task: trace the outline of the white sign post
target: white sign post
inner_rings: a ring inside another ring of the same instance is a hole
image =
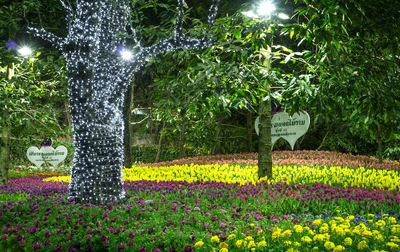
[[[272,117],[271,122],[271,129],[272,147],[279,138],[282,138],[289,142],[293,151],[295,142],[302,136],[306,133],[309,127],[310,123],[310,118],[307,112],[296,113],[291,116],[285,112],[278,112]],[[259,134],[259,118],[257,117],[255,124],[255,129],[257,134]]]
[[[66,147],[64,146],[58,146],[55,150],[53,147],[49,146],[44,146],[39,149],[33,146],[27,149],[27,156],[30,161],[38,167],[40,167],[44,162],[48,162],[50,164],[54,166],[56,166],[63,161],[66,157],[68,152]]]

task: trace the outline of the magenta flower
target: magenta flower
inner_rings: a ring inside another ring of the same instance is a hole
[[[128,235],[131,239],[132,238],[135,236],[135,231],[130,231]]]
[[[48,240],[47,239],[44,243],[44,246],[47,246],[51,244],[52,243]]]
[[[130,240],[128,244],[128,246],[134,246],[135,244],[136,243],[132,240]]]
[[[19,244],[20,247],[23,247],[25,244],[25,240],[21,240]]]
[[[61,252],[63,248],[59,245],[57,245],[54,250],[56,252]]]
[[[36,250],[40,249],[42,246],[40,242],[36,242],[33,246],[33,249]]]
[[[188,245],[184,247],[184,252],[189,252],[193,251],[193,247],[189,245]]]
[[[8,236],[7,234],[3,234],[1,238],[4,240],[5,240],[9,237]]]
[[[104,244],[105,247],[109,245],[109,241],[107,239],[106,241],[105,239]]]
[[[225,229],[227,226],[227,224],[223,222],[220,223],[220,228]]]
[[[48,231],[45,232],[44,235],[46,238],[50,237],[52,233],[49,229]]]
[[[118,252],[119,251],[125,249],[126,247],[124,243],[119,243],[117,247]]]
[[[265,217],[261,216],[257,215],[259,216],[255,216],[255,220],[257,221],[265,219],[263,218]]]
[[[86,234],[86,239],[89,240],[93,239],[92,238],[92,237],[89,233],[87,236]]]
[[[88,234],[89,232],[89,234],[94,232],[94,229],[93,228],[89,228],[87,231]]]

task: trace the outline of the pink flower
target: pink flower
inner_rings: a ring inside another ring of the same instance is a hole
[[[1,238],[4,240],[5,240],[9,237],[8,236],[7,234],[3,234]]]
[[[225,229],[227,226],[227,224],[223,222],[220,223],[220,228]]]

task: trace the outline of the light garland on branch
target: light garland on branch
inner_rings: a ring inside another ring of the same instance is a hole
[[[75,9],[60,1],[67,12],[68,34],[65,38],[61,38],[42,29],[28,28],[34,35],[50,42],[62,52],[65,58],[68,71],[69,95],[71,113],[73,121],[75,152],[69,190],[69,198],[80,202],[105,203],[124,198],[125,193],[122,187],[123,151],[123,135],[124,125],[122,112],[124,97],[134,73],[139,71],[151,58],[163,53],[181,48],[194,49],[201,49],[211,45],[211,38],[207,36],[199,39],[188,39],[182,34],[183,0],[178,0],[178,12],[175,33],[173,37],[148,47],[141,47],[136,37],[136,31],[129,23],[130,10],[129,0],[109,1],[101,1],[79,0]],[[213,0],[208,17],[208,25],[213,25],[217,12],[217,7],[219,0]],[[126,45],[126,38],[119,34],[127,34],[128,26],[129,30],[134,39],[135,44],[130,46]],[[136,48],[136,53],[129,52],[128,47]]]

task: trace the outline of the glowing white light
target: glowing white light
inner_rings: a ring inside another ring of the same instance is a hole
[[[124,49],[120,52],[120,53],[122,57],[123,60],[131,60],[133,56],[132,52],[128,50]]]
[[[280,19],[284,19],[285,20],[290,19],[290,17],[284,13],[279,13],[278,16]]]
[[[32,50],[28,47],[26,46],[21,47],[19,50],[18,48],[18,53],[22,56],[28,56],[32,54]]]
[[[260,16],[270,16],[276,9],[276,8],[272,2],[273,1],[267,1],[263,2],[258,6],[257,13]]]
[[[242,12],[242,14],[248,17],[253,18],[257,18],[258,16],[252,11],[244,11],[246,12]]]

